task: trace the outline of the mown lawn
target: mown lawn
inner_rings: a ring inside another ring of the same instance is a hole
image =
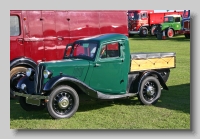
[[[32,112],[27,112],[22,109],[19,104],[17,100],[10,100],[10,129],[191,129],[190,114],[190,40],[185,38],[181,35],[175,37],[171,39],[163,40],[158,40],[154,37],[149,36],[145,38],[141,38],[136,36],[129,38],[130,42],[130,48],[131,52],[176,52],[176,68],[172,69],[167,84],[169,88],[169,91],[162,90],[162,94],[160,100],[155,105],[149,106],[144,106],[140,104],[137,98],[116,100],[108,101],[99,101],[91,100],[84,96],[84,100],[81,100],[80,105],[78,110],[73,117],[67,119],[55,120],[50,117],[46,109],[42,111]]]

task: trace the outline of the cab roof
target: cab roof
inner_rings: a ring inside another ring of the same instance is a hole
[[[116,33],[110,33],[106,34],[102,34],[90,37],[84,38],[77,40],[78,41],[93,41],[104,42],[112,40],[123,40],[121,39],[126,40],[128,40],[128,37],[122,34]]]
[[[168,16],[175,17],[181,17],[181,15],[165,15],[165,17],[170,17]]]

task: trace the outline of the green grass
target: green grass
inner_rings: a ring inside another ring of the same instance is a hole
[[[170,75],[167,85],[170,91],[162,90],[162,94],[160,100],[155,105],[149,106],[144,106],[140,104],[137,98],[116,100],[108,101],[99,101],[90,100],[85,97],[81,102],[78,110],[73,117],[67,119],[55,120],[50,117],[47,110],[45,108],[43,111],[31,112],[27,112],[22,109],[19,104],[17,100],[10,100],[10,129],[191,129],[190,122],[190,40],[185,38],[181,35],[175,37],[171,39],[163,40],[158,40],[154,37],[150,37],[142,38],[136,36],[129,38],[130,42],[130,46],[131,52],[176,52],[176,68],[172,69]]]

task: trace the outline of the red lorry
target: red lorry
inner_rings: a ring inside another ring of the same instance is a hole
[[[128,36],[127,10],[77,10],[79,11],[71,10],[11,10],[10,13],[10,97],[13,98],[14,97],[13,92],[17,91],[16,84],[20,78],[25,75],[26,68],[35,68],[37,64],[41,61],[59,60],[63,58],[64,51],[66,47],[66,44],[73,42],[78,39],[96,35],[100,34],[111,33],[119,33]]]
[[[152,35],[154,35],[154,31],[156,27],[156,25],[163,23],[164,19],[164,16],[169,15],[174,15],[174,14],[178,15],[182,15],[183,13],[182,11],[164,12],[154,13],[154,10],[128,10],[128,31],[130,36],[136,34],[137,34],[142,37],[146,37],[150,31],[151,36]]]

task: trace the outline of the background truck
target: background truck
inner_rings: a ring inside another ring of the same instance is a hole
[[[166,12],[154,13],[154,10],[128,10],[128,29],[129,35],[132,35],[137,34],[142,37],[146,37],[148,35],[149,31],[151,35],[155,35],[154,32],[156,25],[160,24],[164,22],[164,16],[169,15],[175,14],[178,15],[182,15],[183,12],[182,11],[178,12],[177,11],[171,12]]]
[[[27,68],[35,68],[38,62],[43,61],[57,60],[62,59],[66,44],[73,42],[78,39],[99,34],[110,33],[120,33],[128,36],[127,11],[123,10],[80,10],[76,11],[72,10],[53,10],[55,11],[47,10],[11,10],[10,13],[10,89],[11,99],[13,96],[13,91],[17,91],[16,84],[20,78],[24,76]]]
[[[182,32],[185,36],[185,38],[190,38],[190,10],[184,10],[182,18],[181,26],[181,30]]]
[[[15,92],[15,95],[19,96],[19,102],[22,108],[27,111],[42,109],[46,106],[50,115],[55,119],[64,118],[68,118],[75,114],[79,105],[80,92],[97,99],[103,99],[108,100],[112,99],[127,98],[137,96],[141,103],[147,105],[155,104],[161,95],[161,88],[168,90],[166,83],[170,73],[170,68],[175,68],[176,54],[172,52],[141,53],[130,53],[128,37],[123,34],[113,34],[106,34],[78,40],[71,44],[67,45],[63,60],[44,62],[40,62],[37,66],[36,71],[32,68],[28,68],[25,76],[20,79],[17,85],[19,92]]]
[[[157,35],[159,34],[160,36],[160,34],[163,35],[163,30],[164,32],[165,33],[167,37],[171,38],[175,36],[174,35],[178,34],[182,34],[181,32],[181,28],[182,16],[180,15],[166,15],[164,18],[164,22],[160,24],[157,25],[154,31],[154,34]]]

